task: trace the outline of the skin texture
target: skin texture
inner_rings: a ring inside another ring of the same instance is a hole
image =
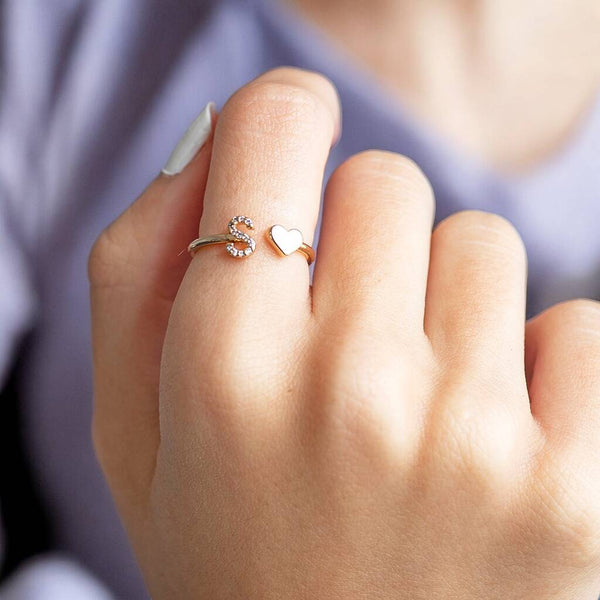
[[[326,37],[354,62],[363,66],[415,119],[461,152],[498,170],[513,174],[530,170],[567,145],[583,127],[600,88],[600,3],[596,0],[429,0],[284,0],[325,33]]]
[[[96,406],[93,431],[98,454],[154,599],[321,598],[595,600],[600,589],[600,459],[597,432],[600,425],[600,305],[586,299],[562,304],[525,323],[526,255],[517,231],[499,216],[472,211],[456,213],[433,229],[434,199],[428,182],[414,162],[393,153],[370,151],[349,158],[333,175],[326,189],[324,218],[312,288],[305,259],[300,253],[282,259],[263,238],[273,223],[299,228],[310,243],[317,218],[324,165],[339,128],[339,104],[332,84],[316,73],[281,68],[263,75],[234,94],[221,111],[213,138],[177,177],[159,175],[128,210],[103,232],[90,256]],[[231,259],[220,245],[204,249],[192,260],[178,252],[198,234],[220,233],[236,213],[253,217],[258,250],[245,260]]]

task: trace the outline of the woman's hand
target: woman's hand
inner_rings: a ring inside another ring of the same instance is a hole
[[[392,153],[370,151],[354,156],[337,169],[328,185],[313,288],[304,256],[279,257],[263,238],[273,223],[301,229],[309,243],[317,220],[324,165],[339,128],[339,103],[331,84],[319,75],[287,68],[268,72],[236,93],[223,108],[213,138],[179,176],[158,176],[135,203],[99,237],[90,257],[96,400],[94,436],[100,458],[154,598],[324,598],[594,600],[600,589],[600,306],[588,300],[558,305],[525,325],[526,256],[519,236],[505,220],[491,214],[463,212],[444,220],[431,235],[435,202],[428,182],[413,162]],[[221,246],[206,247],[192,260],[179,252],[199,233],[223,233],[230,218],[241,213],[254,219],[255,255],[233,260]]]

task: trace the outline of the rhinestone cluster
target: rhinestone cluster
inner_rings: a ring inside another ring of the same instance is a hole
[[[228,224],[229,233],[242,243],[246,244],[247,248],[239,249],[235,247],[234,243],[228,243],[226,246],[226,250],[232,257],[240,258],[248,256],[254,252],[256,245],[255,240],[245,233],[237,229],[237,224],[244,224],[249,229],[254,229],[253,221],[249,218],[244,216],[237,216],[232,218]]]

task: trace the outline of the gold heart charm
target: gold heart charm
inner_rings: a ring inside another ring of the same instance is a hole
[[[273,225],[269,231],[269,237],[277,249],[284,255],[288,256],[300,249],[303,244],[303,237],[301,232],[297,229],[288,230],[284,227],[280,225]]]

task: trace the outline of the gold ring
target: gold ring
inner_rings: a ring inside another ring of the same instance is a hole
[[[204,236],[196,239],[189,244],[188,251],[193,257],[200,248],[216,244],[226,244],[225,250],[233,257],[242,259],[254,253],[256,246],[255,240],[246,233],[237,229],[238,225],[242,224],[251,230],[255,228],[253,222],[250,218],[243,216],[235,216],[229,221],[228,226],[229,233]],[[314,249],[303,241],[302,233],[297,229],[288,230],[280,225],[273,225],[268,232],[268,238],[281,255],[288,256],[297,251],[305,255],[309,265],[314,261],[315,255]],[[235,243],[244,244],[243,248],[236,247]]]

